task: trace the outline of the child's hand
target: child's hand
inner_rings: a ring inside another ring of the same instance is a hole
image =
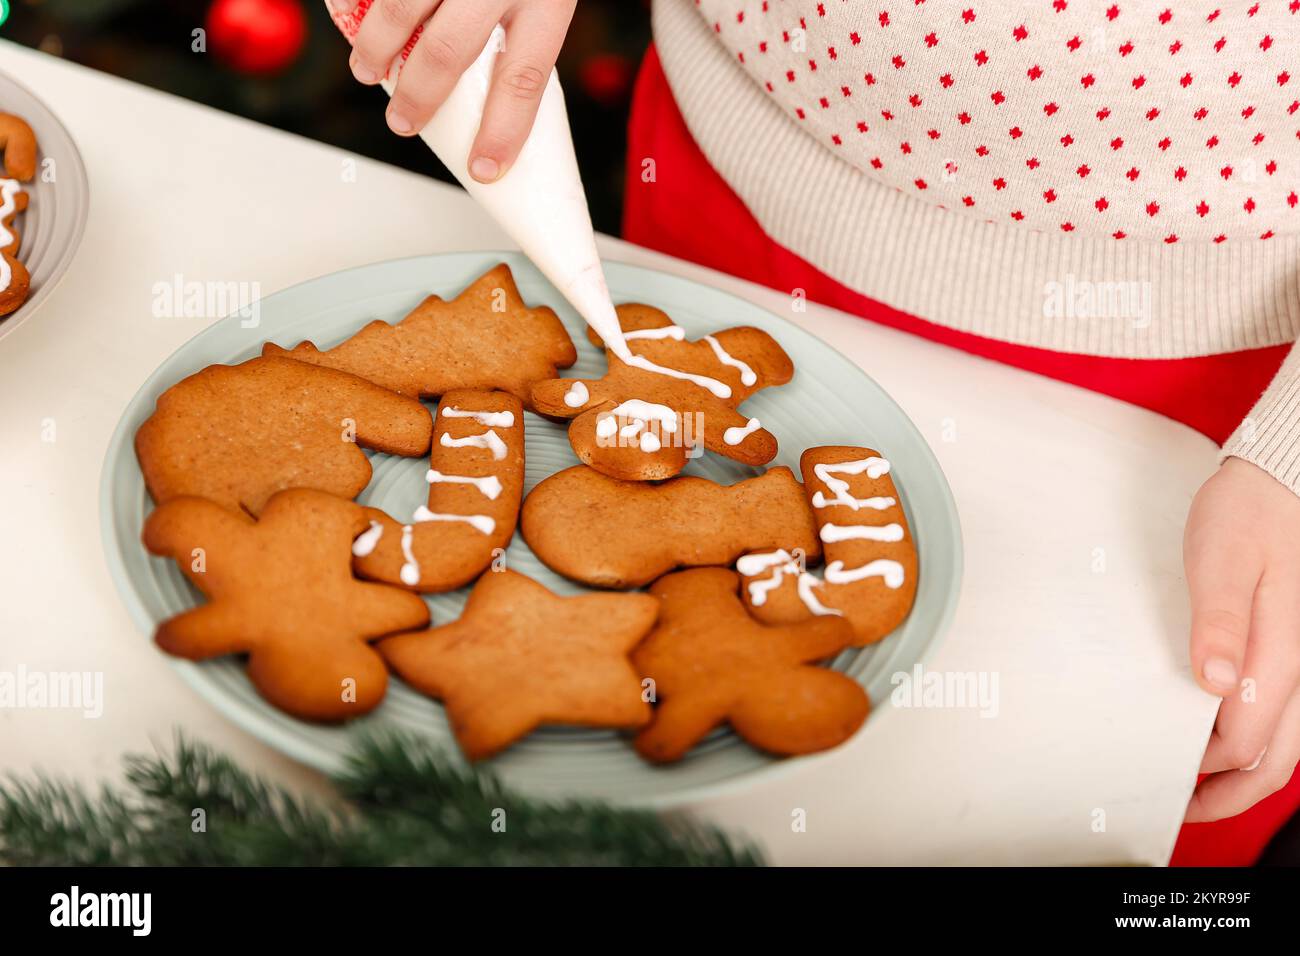
[[[500,53],[480,130],[470,152],[469,172],[480,182],[493,182],[511,166],[527,136],[574,10],[577,0],[375,0],[356,37],[350,63],[355,77],[364,84],[378,84],[417,27],[426,25],[401,72],[386,115],[391,129],[401,135],[414,135],[427,124],[464,72],[482,52],[494,27],[501,22],[506,28],[505,49]],[[357,0],[330,0],[337,13],[348,13],[357,5]]]
[[[1185,532],[1184,557],[1192,608],[1191,661],[1200,686],[1224,698],[1201,769],[1207,776],[1198,786],[1187,809],[1187,822],[1210,821],[1238,814],[1287,784],[1300,757],[1300,498],[1254,464],[1230,457],[1196,494]]]

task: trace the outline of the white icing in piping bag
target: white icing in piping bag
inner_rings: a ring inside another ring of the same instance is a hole
[[[579,174],[563,96],[557,75],[552,68],[532,130],[515,163],[495,183],[478,183],[468,172],[469,153],[481,122],[497,54],[504,42],[505,32],[498,24],[482,53],[463,75],[429,124],[419,134],[470,194],[494,218],[619,358],[630,359],[600,263],[585,194]],[[362,0],[350,14],[339,16],[330,8],[331,18],[351,43],[373,2]],[[400,64],[413,46],[414,36],[381,85],[391,96]]]

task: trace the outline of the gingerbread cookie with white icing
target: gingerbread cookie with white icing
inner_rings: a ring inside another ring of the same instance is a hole
[[[455,389],[498,390],[509,392],[530,408],[531,387],[535,382],[551,378],[577,361],[574,344],[554,311],[547,306],[530,307],[523,301],[508,266],[501,263],[478,278],[456,297],[446,301],[432,294],[397,324],[376,320],[333,348],[321,350],[308,340],[288,350],[267,342],[263,355],[281,355],[308,363],[344,370],[412,398],[437,398]]]
[[[633,358],[629,364],[606,349],[608,371],[600,379],[554,379],[537,383],[532,390],[533,406],[542,415],[571,420],[569,439],[580,460],[606,475],[626,480],[662,480],[680,473],[696,445],[746,465],[764,465],[776,456],[777,440],[760,422],[737,411],[743,402],[761,389],[790,382],[794,365],[779,344],[767,333],[752,327],[730,328],[691,342],[664,312],[645,305],[619,305],[617,313]]]
[[[538,484],[525,499],[521,514],[521,531],[530,548],[549,568],[576,581],[603,588],[631,588],[645,585],[675,568],[730,564],[742,553],[779,547],[797,547],[816,558],[822,551],[802,487],[788,468],[776,467],[759,476],[726,486],[701,477],[680,476],[658,484],[614,479],[582,464],[553,475]]]
[[[806,450],[801,458],[804,486],[815,516],[826,565],[820,572],[807,569],[807,560],[816,556],[799,551],[800,543],[793,539],[782,547],[746,554],[735,565],[743,578],[742,594],[752,616],[768,624],[791,623],[819,616],[842,616],[853,626],[855,647],[875,643],[893,631],[907,616],[915,599],[918,573],[918,555],[891,474],[891,464],[872,448],[826,445]]]
[[[30,276],[25,264],[16,257],[22,240],[13,222],[16,216],[26,210],[29,199],[21,184],[34,179],[37,163],[37,141],[31,127],[21,118],[11,114],[0,114],[0,145],[4,158],[4,178],[0,178],[0,316],[5,316],[17,310],[27,298],[30,290]]]
[[[362,447],[405,456],[423,455],[429,448],[432,424],[429,412],[418,400],[400,395],[348,373],[276,357],[260,357],[234,366],[212,365],[170,387],[158,397],[156,409],[135,434],[135,448],[148,490],[158,504],[179,496],[197,496],[256,516],[275,491],[297,487],[313,488],[351,499],[361,492],[369,482],[373,469]]]
[[[429,485],[427,504],[417,509],[406,524],[376,509],[368,509],[369,527],[353,544],[354,567],[360,576],[428,593],[450,591],[474,580],[509,544],[517,524],[524,483],[524,426],[521,402],[514,396],[501,391],[457,390],[444,393],[435,421],[435,429],[426,479]]]

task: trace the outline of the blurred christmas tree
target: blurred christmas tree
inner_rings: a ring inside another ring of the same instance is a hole
[[[12,11],[2,36],[82,64],[406,168],[451,179],[421,143],[396,137],[386,129],[382,94],[355,84],[348,69],[346,43],[332,26],[322,0],[11,0]],[[617,233],[620,219],[626,120],[634,71],[649,42],[648,0],[580,0],[558,67],[565,87],[576,146],[597,228]]]

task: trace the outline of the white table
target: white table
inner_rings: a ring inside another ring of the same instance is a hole
[[[807,761],[801,771],[698,805],[698,814],[757,839],[776,863],[1164,863],[1171,849],[1218,702],[1196,689],[1188,668],[1180,531],[1190,496],[1216,464],[1212,442],[1160,417],[1080,390],[980,360],[816,305],[794,315],[787,296],[605,237],[602,254],[712,283],[790,317],[851,357],[893,394],[933,445],[952,484],[964,523],[966,575],[959,612],[930,669],[998,675],[999,713],[986,719],[973,709],[886,709],[845,749]],[[100,545],[97,488],[105,446],[125,404],[154,366],[213,319],[157,319],[150,314],[153,285],[174,278],[259,282],[263,293],[348,266],[412,254],[507,247],[503,234],[458,189],[1,42],[0,67],[39,93],[64,122],[83,151],[92,189],[85,241],[65,280],[36,315],[0,343],[0,528],[0,671],[103,671],[106,707],[97,721],[66,710],[0,709],[0,769],[55,771],[86,780],[117,778],[121,754],[167,744],[178,727],[298,790],[324,790],[324,781],[236,729],[197,697],[129,620],[109,579]],[[343,177],[344,161],[355,162],[355,182]],[[802,809],[806,829],[791,825]]]

